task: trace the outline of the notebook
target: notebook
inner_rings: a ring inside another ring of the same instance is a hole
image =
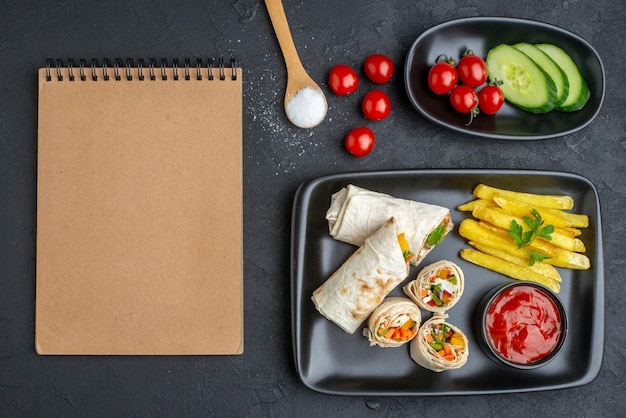
[[[157,60],[108,60],[50,61],[38,73],[38,158],[35,347],[38,354],[139,355],[224,355],[243,353],[242,120],[242,70],[234,61],[214,60]]]

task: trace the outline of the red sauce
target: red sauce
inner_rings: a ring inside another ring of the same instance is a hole
[[[490,344],[501,356],[511,362],[519,364],[531,364],[548,356],[557,345],[561,334],[561,319],[559,311],[552,299],[541,290],[531,286],[520,285],[514,286],[503,292],[493,301],[488,310],[485,325]]]

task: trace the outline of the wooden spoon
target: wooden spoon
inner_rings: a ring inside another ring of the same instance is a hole
[[[327,103],[323,92],[306,71],[301,62],[294,44],[281,0],[264,0],[282,52],[287,69],[287,84],[284,105],[287,116],[294,125],[303,128],[313,128],[323,121],[327,112]]]

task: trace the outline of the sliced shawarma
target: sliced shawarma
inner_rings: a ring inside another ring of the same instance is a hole
[[[464,274],[460,267],[456,264],[447,260],[441,260],[423,268],[418,274],[415,280],[408,283],[403,287],[404,293],[412,299],[419,307],[428,311],[443,313],[455,305],[462,296],[464,289]]]
[[[395,218],[391,218],[369,237],[363,243],[320,287],[313,292],[312,299],[316,308],[322,315],[336,324],[350,334],[354,333],[367,318],[382,302],[387,295],[409,275],[409,265],[403,253],[402,235]]]
[[[448,315],[436,313],[432,318],[424,322],[420,328],[415,338],[411,341],[410,350],[410,357],[419,365],[435,372],[441,372],[462,367],[467,361],[469,354],[468,340],[465,334],[457,327],[445,321]]]
[[[441,242],[453,227],[449,209],[444,207],[396,197],[386,194],[365,189],[351,184],[335,193],[331,196],[331,204],[326,214],[330,235],[337,240],[359,246],[386,222],[392,217],[396,219],[400,230],[405,234],[410,252],[414,255],[409,262],[413,265],[418,265],[435,246]]]
[[[376,345],[383,347],[398,347],[412,340],[415,336],[421,324],[421,312],[419,308],[413,301],[406,297],[389,297],[380,305],[374,310],[368,319],[367,326],[364,330],[364,334],[370,342],[371,346]]]

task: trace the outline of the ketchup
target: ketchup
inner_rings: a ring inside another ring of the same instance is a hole
[[[548,356],[557,345],[562,331],[560,313],[554,301],[543,291],[533,286],[520,285],[514,286],[503,292],[489,306],[485,321],[485,326],[491,346],[505,359],[511,362],[519,364],[531,364]]]

